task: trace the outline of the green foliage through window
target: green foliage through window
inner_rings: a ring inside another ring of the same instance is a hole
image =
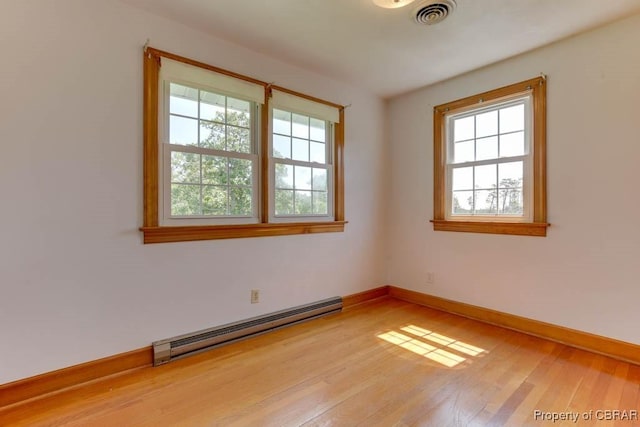
[[[251,135],[251,106],[249,102],[177,84],[170,83],[170,142],[175,145],[171,152],[171,216],[251,216],[253,212],[253,188],[254,172],[253,161],[245,156],[237,157],[234,153],[252,154],[253,150]],[[204,149],[204,152],[183,151],[178,146],[190,146]]]

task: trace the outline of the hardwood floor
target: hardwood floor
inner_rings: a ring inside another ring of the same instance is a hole
[[[127,426],[467,426],[585,425],[640,426],[637,413],[640,409],[640,367],[552,342],[390,298],[382,298],[350,309],[342,313],[273,332],[156,368],[145,368],[100,380],[42,398],[0,409],[0,425]],[[575,413],[582,419],[552,422],[541,417]],[[626,419],[606,420],[615,416]]]

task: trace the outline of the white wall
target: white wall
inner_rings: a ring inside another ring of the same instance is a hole
[[[640,156],[640,16],[636,16],[515,58],[397,98],[389,102],[391,157],[391,193],[389,219],[388,282],[406,288],[640,344],[638,305],[640,301],[640,240],[638,182]],[[542,72],[548,75],[548,219],[552,225],[546,238],[521,237],[433,231],[429,221],[433,214],[433,169],[432,116],[433,106],[537,76]],[[435,284],[426,286],[427,271],[435,272]]]
[[[274,60],[112,0],[22,0],[3,3],[0,18],[0,95],[0,200],[0,334],[3,349],[0,353],[0,384],[48,371],[150,345],[151,341],[337,295],[347,295],[377,286],[384,282],[384,199],[376,188],[386,185],[383,136],[384,103],[368,92]],[[336,102],[353,105],[346,112],[346,216],[349,222],[344,233],[149,245],[141,244],[142,202],[142,46],[147,38],[156,47]],[[249,289],[261,288],[261,304],[249,305]]]

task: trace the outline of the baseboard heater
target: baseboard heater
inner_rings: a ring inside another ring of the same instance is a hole
[[[245,320],[174,337],[153,343],[154,366],[162,365],[171,361],[208,350],[216,347],[287,326],[341,311],[343,306],[342,298],[336,297],[252,318]]]

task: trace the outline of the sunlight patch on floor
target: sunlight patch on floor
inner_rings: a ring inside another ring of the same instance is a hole
[[[415,325],[408,325],[399,329],[411,335],[406,335],[397,331],[392,331],[386,332],[377,336],[378,338],[436,362],[451,368],[456,366],[468,359],[468,357],[475,357],[485,352],[484,349],[420,327]]]

